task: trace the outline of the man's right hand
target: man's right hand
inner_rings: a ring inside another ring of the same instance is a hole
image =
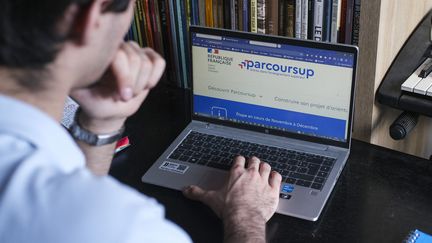
[[[265,242],[265,224],[272,216],[275,212],[279,201],[279,192],[282,178],[280,174],[271,170],[270,165],[261,161],[255,157],[250,158],[245,168],[246,161],[244,157],[238,156],[235,160],[228,179],[226,183],[221,189],[214,191],[206,191],[197,186],[190,186],[184,190],[185,196],[191,199],[200,201],[210,206],[213,210],[224,222],[225,234],[225,242]]]

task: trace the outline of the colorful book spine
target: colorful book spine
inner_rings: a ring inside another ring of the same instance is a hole
[[[230,7],[231,25],[231,29],[234,30],[238,30],[238,17],[237,13],[238,5],[238,0],[230,0]]]
[[[258,23],[257,17],[258,13],[257,8],[257,0],[251,0],[250,3],[250,20],[251,18],[250,25],[250,31],[254,33],[257,33]]]
[[[295,22],[295,38],[301,38],[302,22],[302,0],[296,0]]]
[[[267,13],[266,12],[267,17],[266,28],[266,33],[273,35],[278,35],[278,31],[279,29],[278,25],[279,23],[278,16],[279,10],[278,12],[279,5],[279,1],[275,0],[271,1],[267,1],[266,7]]]
[[[307,39],[308,29],[308,0],[301,0],[301,38],[303,39]]]
[[[332,10],[333,0],[324,0],[324,5],[323,24],[323,41],[329,42],[331,38],[331,34],[332,16]]]
[[[217,28],[221,27],[219,26],[218,17],[218,1],[220,0],[212,0],[212,7],[213,23],[213,27]]]
[[[345,43],[345,38],[346,24],[347,6],[347,1],[349,0],[340,0],[339,14],[338,37],[338,42],[341,43]]]
[[[265,34],[266,32],[266,1],[264,0],[257,0],[257,32],[260,33]]]
[[[339,10],[339,0],[332,0],[332,4],[331,21],[330,42],[337,43],[338,41],[338,25],[339,19],[338,21],[339,14],[338,16]]]
[[[208,27],[214,27],[213,14],[213,1],[211,0],[205,0],[205,10],[206,24],[204,24]]]
[[[242,23],[243,29],[241,30],[245,31],[249,31],[250,30],[250,26],[249,8],[249,0],[243,0],[242,14],[242,18],[243,24]]]
[[[176,5],[175,0],[168,0],[168,7],[169,15],[166,15],[169,17],[170,29],[172,44],[173,46],[171,55],[172,55],[173,70],[172,77],[176,78],[172,81],[176,84],[177,87],[183,87],[183,85],[181,81],[182,79],[180,61],[181,63],[180,52],[179,54],[180,46],[180,42],[178,36],[178,22],[176,14]]]
[[[323,33],[323,21],[324,5],[323,0],[314,0],[314,15],[313,40],[318,41],[322,41]]]

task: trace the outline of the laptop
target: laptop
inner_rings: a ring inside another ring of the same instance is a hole
[[[148,183],[178,190],[193,184],[208,189],[216,189],[222,187],[235,155],[242,155],[246,157],[256,156],[271,165],[272,169],[278,171],[283,177],[277,213],[288,215],[312,221],[317,221],[347,160],[350,148],[354,93],[358,49],[352,46],[319,42],[219,29],[191,26],[190,30],[192,87],[191,104],[191,121],[188,125],[144,175],[141,181]]]

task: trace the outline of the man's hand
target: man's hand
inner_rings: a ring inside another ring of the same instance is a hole
[[[225,242],[265,242],[265,224],[272,216],[276,210],[279,200],[279,192],[282,178],[280,174],[271,170],[270,165],[260,161],[256,156],[248,160],[247,168],[245,168],[245,157],[238,156],[235,160],[228,179],[225,185],[220,189],[216,191],[206,191],[196,186],[190,186],[184,190],[185,196],[191,199],[201,201],[211,207],[216,214],[224,221],[225,237]]]
[[[82,110],[82,115],[79,119],[82,126],[95,133],[109,133],[118,130],[123,124],[127,117],[135,113],[138,109],[150,90],[155,86],[161,77],[165,68],[165,61],[158,53],[149,48],[142,49],[134,42],[122,43],[112,62],[110,67],[98,83],[92,86],[73,91],[71,95],[80,105]]]
[[[117,131],[122,127],[127,117],[135,113],[148,94],[151,88],[155,86],[161,77],[165,68],[165,61],[160,55],[150,48],[141,48],[134,42],[128,42],[122,44],[116,54],[109,68],[100,81],[92,86],[79,89],[72,91],[71,95],[79,104],[82,110],[78,119],[81,126],[90,131],[97,134],[105,134]],[[86,156],[87,167],[97,175],[104,175],[108,173],[111,163],[114,151],[115,143],[108,145],[96,147],[88,145],[80,141],[76,141]]]

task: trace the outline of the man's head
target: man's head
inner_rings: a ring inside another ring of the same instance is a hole
[[[114,49],[120,42],[130,22],[131,14],[131,0],[4,0],[0,0],[0,56],[0,67],[19,70],[26,70],[28,74],[43,72],[45,68],[55,60],[66,44],[78,47],[89,45],[88,49],[107,48]],[[22,85],[35,88],[41,85],[34,75],[24,75],[20,77]],[[94,57],[93,62],[101,61],[105,67],[110,63],[106,59],[113,54],[113,50],[105,49],[106,53],[99,53],[100,57]],[[113,33],[107,33],[107,24],[111,26]],[[99,50],[94,50],[95,53],[89,53],[89,55],[97,55]],[[110,19],[105,21],[107,15]],[[83,56],[84,59],[90,56]],[[101,70],[94,70],[100,73]]]

